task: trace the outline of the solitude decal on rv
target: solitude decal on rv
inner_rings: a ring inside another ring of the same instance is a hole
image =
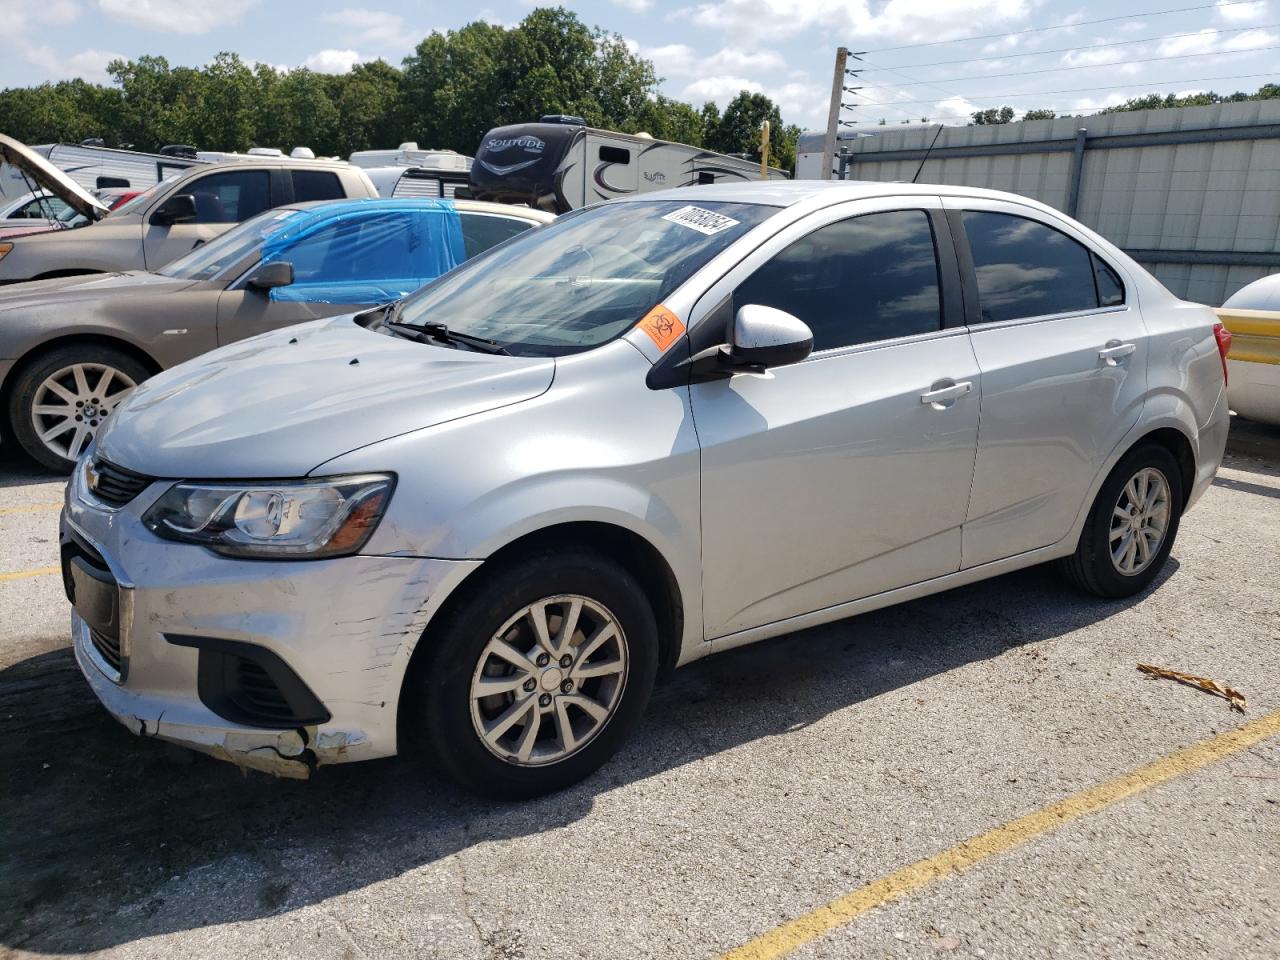
[[[543,139],[530,135],[511,138],[491,138],[485,141],[484,148],[493,153],[497,153],[515,149],[527,154],[533,154],[533,158],[509,164],[496,164],[484,159],[477,160],[482,166],[499,177],[532,166],[540,161],[546,145]]]

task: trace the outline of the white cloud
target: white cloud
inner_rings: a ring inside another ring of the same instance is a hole
[[[23,60],[41,72],[40,80],[59,80],[79,78],[92,82],[105,83],[109,78],[105,68],[112,60],[127,59],[123,54],[90,49],[68,56],[60,54],[48,45],[32,45],[19,40],[15,43]]]
[[[1115,47],[1099,47],[1095,48],[1084,48],[1068,52],[1062,56],[1061,63],[1065,66],[1071,67],[1082,66],[1093,66],[1117,63],[1133,56],[1132,52],[1126,52]]]
[[[610,0],[615,5],[633,12],[644,12],[652,7],[652,0]]]
[[[98,0],[101,10],[112,18],[148,29],[193,35],[204,34],[217,27],[223,27],[237,23],[247,10],[256,4],[257,0],[221,0],[216,4],[186,0]]]
[[[345,38],[353,42],[388,46],[407,47],[421,37],[412,37],[403,17],[393,13],[365,8],[345,8],[340,11],[322,14],[321,19],[325,22],[341,27]]]
[[[1026,18],[1034,6],[1033,0],[890,0],[874,15],[867,0],[832,0],[826,3],[815,3],[810,0],[714,0],[669,15],[668,20],[691,21],[697,25],[716,29],[735,38],[761,41],[790,36],[810,28],[822,28],[846,36],[873,37],[878,41],[914,42],[953,39],[970,34],[982,28],[1003,27]]]
[[[695,81],[684,88],[680,97],[697,105],[708,100],[714,101],[723,106],[741,91],[746,90],[753,93],[763,92],[764,88],[756,81],[744,78],[731,76],[707,76]]]
[[[74,23],[80,16],[80,6],[72,0],[0,0],[0,22],[3,26],[3,32],[12,35],[34,25],[56,26]]]
[[[343,74],[351,71],[354,66],[365,59],[359,52],[349,49],[326,49],[313,54],[305,59],[302,65],[317,72],[331,74]]]
[[[70,76],[79,77],[92,82],[105,82],[109,79],[106,68],[112,61],[129,59],[126,55],[89,48],[66,59],[67,71]]]
[[[1218,52],[1251,50],[1276,44],[1280,39],[1276,34],[1260,29],[1249,30],[1225,38],[1211,29],[1207,28],[1194,34],[1167,39],[1158,45],[1159,56],[1180,56],[1206,54]]]
[[[1248,23],[1257,22],[1268,15],[1268,5],[1266,0],[1260,0],[1254,3],[1229,3],[1219,0],[1215,11],[1219,18],[1230,23]]]
[[[672,44],[654,48],[636,48],[639,55],[652,61],[658,74],[665,77],[674,77],[700,75],[719,75],[782,68],[785,64],[783,58],[774,51],[743,51],[737,48],[727,47],[709,56],[700,55],[693,47],[684,44]]]

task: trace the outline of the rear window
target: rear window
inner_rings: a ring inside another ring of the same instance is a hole
[[[296,170],[291,172],[295,202],[320,201],[344,198],[345,195],[338,177],[335,173],[328,171]]]
[[[527,220],[516,218],[459,211],[466,257],[470,259],[498,244],[531,228],[533,224]]]

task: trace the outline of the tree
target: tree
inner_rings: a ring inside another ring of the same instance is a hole
[[[996,107],[977,111],[971,114],[971,125],[991,125],[1006,124],[1013,121],[1015,110],[1009,106]]]
[[[1051,109],[1033,109],[1027,111],[1022,118],[1024,120],[1031,120],[1054,119],[1058,116],[1055,111]]]
[[[772,129],[780,133],[783,129],[779,110],[766,95],[743,90],[739,92],[727,106],[712,136],[707,139],[706,146],[723,153],[732,154],[743,154],[753,159],[759,160],[761,131],[764,121],[770,121]]]

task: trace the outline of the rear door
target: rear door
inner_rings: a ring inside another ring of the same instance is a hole
[[[915,197],[844,204],[792,225],[764,245],[702,299],[718,305],[705,322],[721,325],[741,306],[755,302],[790,312],[807,323],[815,335],[814,353],[802,364],[690,386],[691,405],[702,452],[704,614],[709,637],[718,637],[955,572],[961,563],[961,539],[978,431],[978,373],[961,312],[959,276],[938,199]]]
[[[267,169],[217,171],[188,181],[178,191],[182,193],[189,193],[195,198],[196,216],[194,220],[175,224],[155,223],[155,212],[163,202],[153,205],[148,212],[143,235],[143,244],[146,269],[155,270],[223,232],[232,226],[272,207],[271,176]]]
[[[1145,396],[1148,342],[1141,314],[1120,269],[1090,248],[1088,238],[1066,221],[1019,204],[1001,201],[945,198],[966,278],[971,339],[982,377],[981,418],[972,493],[963,539],[963,566],[970,567],[1054,544],[1067,534],[1102,463],[1139,417]]]
[[[534,226],[534,222],[526,219],[485,212],[461,210],[459,214],[464,243],[466,259],[470,259],[505,241],[526,231]]]

